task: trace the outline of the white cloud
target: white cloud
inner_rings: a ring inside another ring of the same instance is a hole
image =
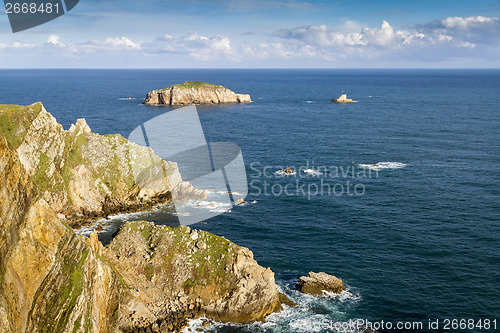
[[[469,17],[450,17],[420,25],[412,29],[398,29],[385,20],[377,27],[372,27],[353,21],[346,21],[342,26],[312,25],[279,30],[273,34],[259,34],[266,37],[260,39],[252,38],[253,44],[246,42],[244,37],[240,37],[234,42],[226,35],[203,35],[196,32],[191,32],[183,36],[176,36],[165,34],[146,41],[137,41],[125,36],[112,37],[80,43],[63,42],[59,35],[50,35],[46,41],[39,45],[16,42],[0,43],[0,50],[13,50],[2,54],[4,60],[7,55],[16,59],[14,50],[31,47],[44,47],[43,56],[60,60],[65,58],[73,60],[77,63],[92,63],[107,64],[101,59],[111,59],[108,54],[113,53],[112,59],[118,59],[124,62],[121,66],[140,64],[155,66],[162,62],[166,68],[174,63],[189,66],[193,64],[218,64],[222,66],[245,66],[250,63],[259,65],[274,64],[278,66],[293,66],[307,64],[317,66],[367,65],[376,66],[381,63],[390,65],[394,62],[405,62],[409,64],[416,62],[444,62],[458,59],[474,65],[479,64],[486,60],[500,65],[498,58],[500,50],[500,19],[493,17],[473,16]]]
[[[453,17],[419,26],[412,30],[396,30],[388,21],[383,21],[380,27],[358,26],[359,30],[355,31],[357,24],[349,23],[350,29],[344,29],[344,33],[336,29],[330,29],[325,25],[307,26],[290,29],[281,29],[274,35],[281,39],[283,44],[291,50],[302,50],[296,56],[305,56],[301,46],[308,46],[311,55],[315,55],[324,59],[344,59],[348,57],[367,60],[408,59],[431,61],[444,61],[451,58],[476,56],[477,57],[490,56],[494,53],[500,51],[500,19],[493,17],[474,16],[465,18]],[[461,53],[465,49],[475,49],[475,55],[469,52]]]
[[[101,45],[104,47],[108,47],[108,46],[113,49],[140,49],[141,45],[132,41],[128,38],[124,36],[120,37],[112,38],[107,38]]]
[[[51,45],[63,47],[66,45],[60,42],[60,38],[59,36],[54,34],[55,35],[50,35],[47,40],[47,43]]]
[[[231,41],[228,37],[224,36],[207,37],[191,31],[188,35],[182,37],[176,38],[170,35],[164,35],[156,38],[153,42],[145,43],[142,45],[146,54],[187,54],[193,59],[200,61],[208,61],[222,59],[231,59],[236,60],[238,55],[231,45]]]
[[[497,26],[498,28],[499,19],[495,17],[471,16],[473,17],[465,17],[467,18],[459,17],[449,17],[442,20],[441,22],[443,26],[448,29],[453,29],[468,30],[477,28],[482,29],[486,27],[493,27]]]
[[[15,49],[32,48],[37,46],[35,44],[23,43],[22,43],[18,41],[15,41],[9,44],[4,43],[0,43],[0,49]]]

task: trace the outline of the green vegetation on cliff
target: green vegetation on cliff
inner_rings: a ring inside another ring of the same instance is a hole
[[[223,88],[222,86],[209,83],[201,81],[185,81],[184,83],[180,84],[175,84],[163,89],[157,90],[160,91],[165,91],[170,89],[174,87],[184,88],[189,89],[193,88],[212,87],[218,87]]]
[[[12,105],[0,105],[0,132],[2,132],[8,141],[10,148],[15,149],[20,146],[26,133],[34,118],[39,114],[42,109],[42,103],[36,103],[28,106]]]
[[[10,148],[16,150],[24,167],[36,186],[45,193],[44,197],[55,211],[63,214],[72,220],[72,224],[92,218],[123,212],[143,210],[160,203],[166,203],[183,190],[188,190],[193,197],[206,195],[202,190],[197,192],[188,184],[183,184],[176,165],[167,163],[157,156],[148,148],[134,144],[117,134],[100,135],[92,132],[84,119],[80,119],[68,130],[64,130],[54,117],[44,109],[40,102],[29,106],[0,105],[0,133],[4,134]],[[172,188],[176,188],[176,193],[170,193]]]

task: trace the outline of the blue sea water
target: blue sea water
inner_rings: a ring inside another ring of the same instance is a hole
[[[93,131],[103,134],[119,133],[127,137],[136,126],[172,109],[165,107],[151,107],[140,104],[148,91],[188,80],[200,80],[220,84],[238,92],[252,94],[252,104],[198,107],[207,140],[233,142],[241,146],[251,185],[247,203],[193,227],[224,236],[236,243],[250,248],[261,265],[272,268],[281,289],[301,306],[271,316],[266,323],[247,325],[215,325],[210,330],[221,332],[328,332],[330,323],[362,318],[374,322],[416,321],[424,323],[423,330],[393,330],[445,332],[444,319],[497,319],[497,329],[465,328],[467,332],[496,332],[500,322],[500,72],[496,70],[0,70],[0,104],[26,104],[41,101],[66,129],[79,118],[85,118]],[[349,290],[340,296],[314,297],[299,294],[292,288],[298,277],[311,271],[324,271],[342,278]],[[363,194],[297,193],[290,195],[275,192],[289,183],[291,188],[321,185],[321,180],[339,190],[348,182],[362,185]],[[274,174],[281,167],[328,167],[328,172],[317,176],[300,172],[292,176],[280,177]],[[168,210],[139,217],[171,225],[175,219]],[[372,170],[371,176],[352,175],[332,177],[335,168],[346,170]],[[329,102],[343,91],[357,103],[342,105]],[[440,329],[427,329],[429,319],[441,319]],[[267,165],[272,167],[268,178],[261,173]],[[109,231],[100,237],[109,240]]]

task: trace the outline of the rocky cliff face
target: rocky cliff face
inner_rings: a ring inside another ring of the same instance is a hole
[[[179,227],[174,229],[164,226],[156,226],[153,222],[127,222],[121,229],[119,233],[104,251],[104,255],[122,275],[128,284],[136,287],[136,295],[146,300],[147,307],[138,312],[132,302],[128,307],[133,319],[125,324],[145,329],[155,327],[165,321],[164,328],[171,329],[170,325],[173,317],[189,317],[203,315],[218,321],[241,322],[245,323],[264,319],[266,315],[281,309],[278,292],[274,279],[274,274],[270,269],[259,266],[253,258],[252,252],[225,239],[203,231],[192,230],[188,227]],[[130,330],[132,326],[122,326]]]
[[[9,149],[4,136],[0,133],[0,327],[0,332],[63,332],[76,331],[109,332],[113,321],[113,315],[117,310],[120,297],[119,280],[110,267],[102,262],[85,244],[82,237],[78,236],[61,222],[30,179],[15,151]]]
[[[189,81],[182,84],[175,85],[161,90],[154,90],[148,93],[146,98],[144,104],[149,105],[169,105],[173,106],[178,105],[203,104],[237,103],[248,103],[252,101],[249,94],[238,94],[224,87],[199,81]]]
[[[45,199],[43,194],[31,180],[15,150],[9,148],[7,140],[0,134],[0,332],[165,332],[178,329],[186,318],[204,315],[218,321],[248,322],[264,319],[266,315],[281,308],[273,271],[259,266],[248,249],[240,247],[221,237],[183,227],[173,229],[148,222],[127,222],[108,247],[103,247],[95,233],[89,238],[77,235],[60,221],[56,213]]]
[[[100,135],[92,133],[84,119],[80,119],[66,131],[45,109],[41,103],[26,106],[0,105],[0,130],[6,137],[9,147],[16,150],[25,171],[42,193],[45,200],[57,213],[61,213],[75,222],[90,217],[96,217],[113,213],[145,209],[159,203],[166,203],[174,197],[201,198],[207,196],[204,191],[196,190],[188,182],[183,182],[176,164],[161,160],[151,149],[134,144],[119,135]]]

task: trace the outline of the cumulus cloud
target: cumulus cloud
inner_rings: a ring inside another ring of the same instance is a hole
[[[253,43],[247,43],[244,38],[236,36],[236,42],[224,35],[207,36],[193,31],[181,36],[164,34],[145,41],[134,40],[125,36],[114,36],[103,39],[77,43],[68,42],[56,35],[50,35],[43,46],[47,56],[67,57],[75,59],[87,59],[90,63],[93,59],[106,58],[111,53],[115,56],[128,61],[147,60],[155,61],[164,60],[167,65],[176,59],[177,63],[189,65],[195,63],[216,63],[225,65],[250,63],[261,64],[271,63],[280,65],[309,63],[314,64],[374,64],[381,63],[390,64],[394,61],[419,62],[445,62],[451,59],[464,59],[475,65],[486,59],[497,63],[500,50],[500,19],[494,17],[473,16],[469,17],[450,17],[404,29],[397,28],[387,21],[382,21],[380,25],[373,27],[353,21],[348,21],[341,26],[311,25],[279,30],[268,35],[262,34],[261,40],[252,37]],[[35,47],[36,45],[14,42],[0,44],[1,50]]]
[[[475,17],[452,17],[418,26],[410,30],[395,29],[389,22],[385,21],[378,27],[363,26],[358,31],[342,32],[337,29],[330,29],[325,25],[307,26],[290,29],[283,29],[278,31],[275,36],[285,41],[291,49],[300,49],[300,45],[309,47],[310,53],[320,55],[325,59],[341,59],[347,56],[365,59],[412,58],[429,61],[442,61],[448,58],[463,56],[468,57],[474,55],[479,57],[499,51],[500,45],[500,19],[493,17],[473,16]],[[475,54],[463,49],[478,49]]]
[[[188,55],[192,58],[199,61],[207,61],[221,59],[235,59],[240,58],[231,45],[231,41],[228,37],[224,36],[207,37],[191,31],[188,35],[182,37],[176,38],[168,34],[158,37],[153,41],[148,43],[144,43],[143,46],[145,52],[151,54],[179,54],[179,53]]]
[[[140,49],[141,45],[132,41],[128,38],[124,36],[121,37],[112,38],[108,38],[101,44],[104,48],[105,47],[109,46],[110,48],[117,49]]]
[[[65,47],[66,45],[60,42],[60,37],[57,35],[53,34],[48,37],[47,42],[50,45],[62,47]]]

